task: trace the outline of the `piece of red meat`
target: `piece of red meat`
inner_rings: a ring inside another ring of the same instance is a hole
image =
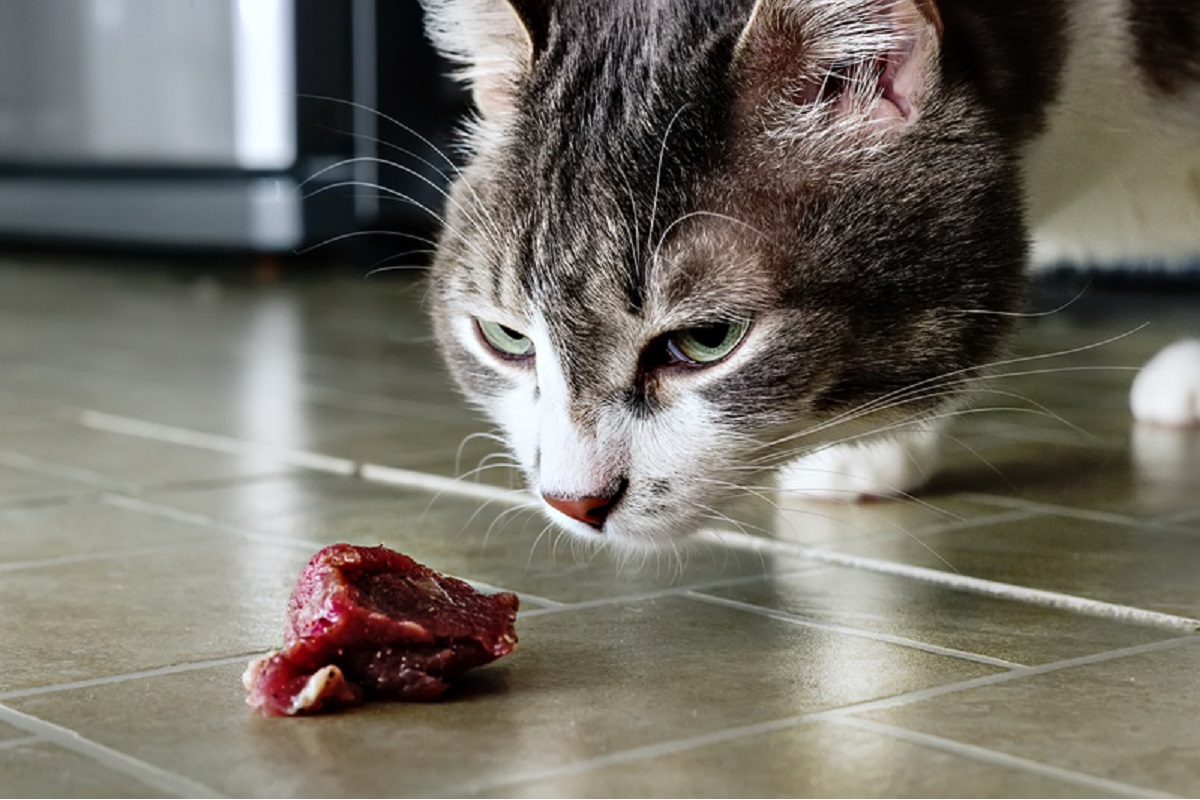
[[[484,595],[463,581],[442,575],[388,548],[336,544],[319,551],[304,569],[288,603],[288,618],[284,648],[251,662],[242,678],[249,693],[247,702],[269,716],[291,715],[360,702],[370,698],[418,701],[435,699],[445,692],[450,678],[468,669],[483,665],[511,652],[517,643],[514,627],[519,601],[515,594]]]

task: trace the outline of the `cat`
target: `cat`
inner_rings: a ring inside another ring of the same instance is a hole
[[[911,492],[936,468],[940,426],[998,357],[1022,307],[1028,266],[1062,261],[1181,263],[1200,252],[1200,5],[1191,0],[423,0],[429,34],[440,51],[459,65],[479,111],[468,132],[469,161],[451,187],[428,292],[436,340],[458,385],[497,425],[550,519],[578,537],[652,548],[683,537],[711,514],[714,500],[776,468],[781,490],[841,500]],[[1143,373],[1134,392],[1135,415],[1182,426],[1200,422],[1200,343],[1181,343]]]

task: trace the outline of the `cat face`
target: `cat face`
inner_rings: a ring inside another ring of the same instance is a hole
[[[940,26],[935,9],[916,3],[679,0],[653,4],[445,0],[431,9],[434,32],[443,50],[468,63],[482,115],[473,132],[473,158],[453,188],[432,277],[432,316],[442,352],[464,393],[497,423],[552,520],[582,537],[650,546],[682,535],[715,514],[714,503],[735,487],[762,483],[758,471],[831,441],[908,423],[946,407],[970,372],[992,357],[1005,330],[1005,313],[1017,304],[1024,248],[1013,159],[968,90],[956,84],[939,54]]]

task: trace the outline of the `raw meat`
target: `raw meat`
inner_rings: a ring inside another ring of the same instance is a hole
[[[304,569],[290,598],[284,648],[251,662],[242,678],[249,695],[247,702],[269,716],[291,715],[357,703],[369,698],[418,701],[435,699],[447,691],[449,679],[468,669],[486,664],[512,651],[517,641],[514,627],[519,601],[511,592],[485,596],[463,581],[442,575],[389,548],[336,544],[319,551]]]

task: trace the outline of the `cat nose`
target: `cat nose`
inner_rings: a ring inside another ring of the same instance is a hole
[[[616,494],[571,498],[559,497],[543,494],[543,498],[547,504],[569,517],[599,530],[601,529],[610,511],[615,504]]]

